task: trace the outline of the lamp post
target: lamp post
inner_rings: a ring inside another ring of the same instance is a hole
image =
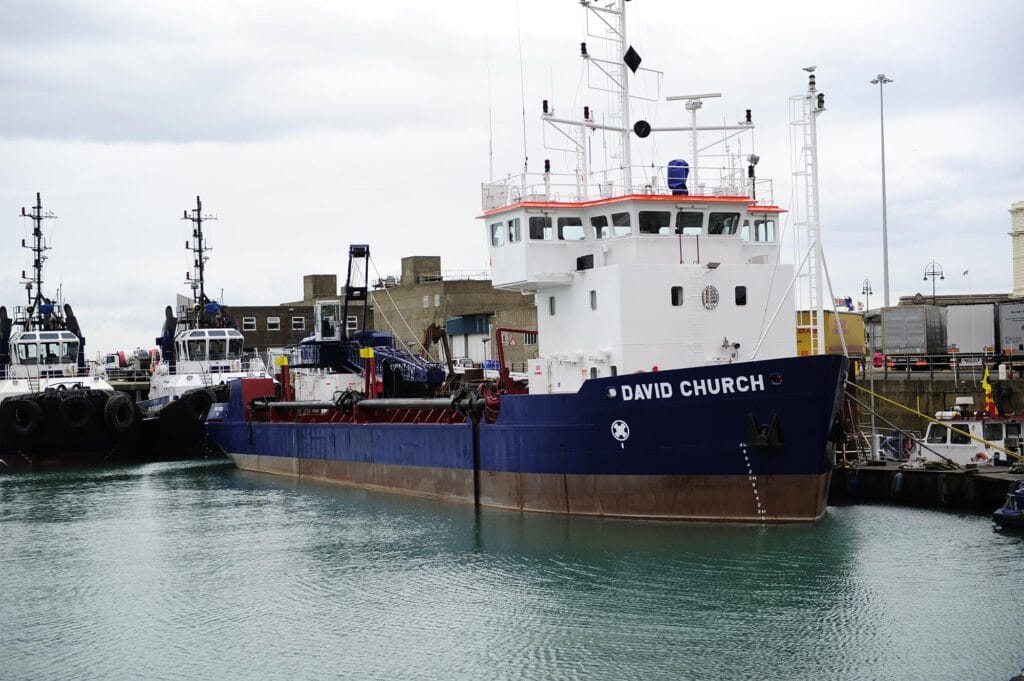
[[[869,375],[870,389],[871,437],[870,441],[871,445],[871,457],[873,461],[878,461],[878,453],[877,449],[878,445],[876,424],[875,419],[875,406],[874,373],[871,369],[867,369]],[[870,280],[866,278],[863,282],[862,289],[862,294],[866,297],[865,310],[865,321],[870,309],[870,295],[873,293]],[[866,337],[868,341],[865,356],[871,357],[871,342],[872,338],[870,332],[866,331]],[[865,367],[868,368],[868,362],[865,362]],[[865,328],[869,328],[866,323]]]
[[[862,286],[862,293],[865,297],[865,312],[870,312],[870,296],[873,292],[871,287],[871,283],[869,279],[865,279]]]
[[[941,265],[933,260],[926,265],[923,278],[926,282],[930,278],[932,279],[933,297],[933,305],[936,305],[935,278],[944,280],[944,274]]]
[[[890,303],[889,294],[889,275],[887,233],[887,211],[886,188],[885,158],[884,123],[884,85],[894,81],[881,73],[869,82],[879,85],[880,106],[881,150],[882,209],[883,262],[884,288],[884,306],[888,307]]]

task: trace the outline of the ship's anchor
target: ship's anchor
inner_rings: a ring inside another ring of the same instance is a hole
[[[748,442],[750,446],[770,448],[777,448],[782,446],[782,441],[780,436],[778,420],[777,414],[773,414],[770,424],[759,424],[752,413],[748,413],[749,423]]]

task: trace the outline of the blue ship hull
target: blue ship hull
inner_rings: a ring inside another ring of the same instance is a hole
[[[809,521],[823,515],[834,457],[830,436],[840,405],[848,360],[838,355],[781,359],[646,373],[589,380],[575,394],[503,395],[496,420],[447,424],[413,423],[320,423],[247,420],[240,383],[233,383],[229,402],[207,426],[209,434],[241,469],[327,480],[508,509],[606,516],[731,521]]]

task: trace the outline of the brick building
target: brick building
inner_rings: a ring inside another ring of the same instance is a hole
[[[420,353],[425,332],[432,323],[445,329],[449,338],[453,357],[470,357],[477,365],[497,357],[496,341],[502,340],[507,361],[513,370],[524,371],[526,360],[537,356],[536,334],[504,334],[502,339],[495,338],[496,328],[536,329],[536,311],[532,296],[525,296],[517,292],[497,291],[482,274],[442,273],[440,256],[413,256],[402,259],[401,278],[388,277],[375,283],[371,292],[365,327],[391,333],[415,353]],[[232,305],[231,312],[244,336],[246,350],[260,350],[297,344],[314,330],[314,303],[318,300],[341,300],[337,276],[332,274],[312,274],[303,276],[303,299],[274,305]],[[348,313],[347,328],[356,330],[362,327],[363,305],[352,305]],[[442,361],[437,345],[431,345],[428,350],[435,360]]]
[[[245,347],[247,351],[263,350],[294,345],[314,331],[314,303],[318,300],[340,300],[336,274],[312,274],[303,276],[303,299],[274,305],[253,306],[249,305],[230,305],[231,312],[245,339]],[[362,325],[363,306],[359,304],[350,305],[346,324],[349,329],[356,330]],[[374,327],[372,304],[367,313],[366,325],[369,329]]]

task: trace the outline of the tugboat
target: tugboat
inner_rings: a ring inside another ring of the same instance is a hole
[[[205,265],[209,248],[205,241],[202,223],[214,218],[203,214],[201,198],[196,196],[196,208],[184,212],[182,219],[193,223],[192,238],[185,246],[193,255],[193,272],[186,275],[186,283],[192,290],[192,303],[180,305],[177,316],[171,306],[166,307],[161,336],[156,339],[160,352],[160,361],[152,365],[148,399],[138,404],[143,409],[146,446],[166,458],[203,457],[220,453],[205,435],[202,422],[211,404],[226,397],[226,382],[239,378],[271,378],[259,357],[246,357],[243,352],[244,337],[237,328],[228,308],[208,298],[205,289]]]
[[[131,453],[141,415],[128,395],[114,390],[97,367],[87,368],[85,361],[85,340],[70,304],[60,305],[43,295],[43,265],[48,249],[42,230],[42,221],[56,217],[43,211],[39,193],[35,205],[28,213],[24,208],[21,214],[33,221],[32,244],[21,243],[33,253],[32,277],[23,276],[29,300],[26,308],[16,308],[14,317],[9,317],[5,307],[0,307],[0,471],[50,465],[86,464],[108,461]]]
[[[1019,529],[1024,528],[1024,480],[1018,480],[1014,485],[1012,489],[1008,492],[1004,506],[996,510],[993,514],[993,520],[1000,528],[1007,529]]]
[[[379,397],[373,348],[363,347],[363,389],[316,400],[294,398],[285,379],[278,399],[269,381],[244,379],[231,383],[229,400],[210,409],[207,430],[239,468],[507,509],[585,515],[677,520],[760,522],[812,521],[823,515],[835,456],[830,436],[839,411],[848,361],[840,355],[795,356],[793,266],[779,264],[779,209],[756,183],[756,156],[719,158],[701,168],[702,130],[730,140],[753,129],[750,111],[738,125],[697,126],[696,114],[710,94],[682,96],[691,125],[656,129],[643,119],[631,124],[629,88],[642,60],[626,39],[625,0],[600,4],[581,0],[581,6],[608,39],[607,58],[592,57],[585,43],[580,48],[585,67],[608,77],[599,100],[614,102],[617,109],[600,118],[587,105],[580,121],[557,117],[545,99],[541,115],[578,151],[574,171],[559,178],[545,160],[543,174],[520,173],[482,186],[482,217],[495,288],[532,293],[537,301],[539,358],[529,363],[527,390],[502,366],[496,383],[461,388],[453,397]],[[814,258],[804,258],[816,292],[817,320],[824,321],[820,242],[817,238],[815,117],[825,108],[812,73],[807,93],[801,96],[804,167],[800,181],[808,183],[808,231],[814,230]],[[681,130],[691,131],[691,158],[634,167],[631,161],[632,138]],[[608,133],[615,157],[608,171],[594,173],[591,134]],[[349,284],[345,296],[366,295]]]

